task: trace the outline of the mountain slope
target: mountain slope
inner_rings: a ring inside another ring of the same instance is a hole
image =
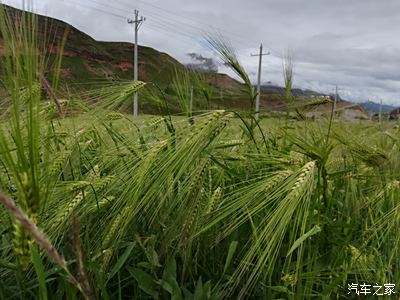
[[[70,97],[72,92],[79,96],[81,92],[95,87],[102,83],[112,80],[123,79],[133,80],[133,59],[134,45],[130,43],[118,42],[105,42],[97,41],[85,33],[60,20],[38,15],[38,31],[47,44],[46,54],[49,55],[49,70],[59,50],[59,46],[66,35],[66,39],[60,73],[60,88],[58,92],[61,97]],[[149,47],[139,46],[138,66],[140,80],[147,82],[155,83],[158,87],[155,92],[160,94],[159,87],[173,111],[180,112],[179,101],[173,88],[173,78],[176,71],[184,71],[185,67],[171,56]],[[225,108],[243,110],[249,110],[249,101],[243,91],[243,84],[225,74],[211,73],[213,74],[202,73],[201,76],[210,86],[212,96],[211,102],[207,104],[207,108]],[[286,102],[284,98],[284,88],[272,86],[263,86],[261,100],[261,108],[267,111],[281,111],[286,109]],[[141,111],[147,113],[157,113],[158,108],[148,93],[142,93],[140,101]],[[294,89],[293,94],[299,102],[312,97],[324,96],[309,90]],[[195,99],[203,97],[203,92],[200,87],[195,89],[194,109],[205,109],[204,100]],[[5,9],[17,17],[22,11],[4,5]],[[0,38],[0,58],[6,54]]]
[[[133,66],[134,44],[122,42],[107,42],[97,41],[85,33],[62,21],[44,16],[38,15],[38,28],[39,36],[46,41],[47,46],[46,53],[49,57],[48,69],[52,71],[52,63],[60,49],[60,45],[66,35],[62,64],[60,72],[60,91],[61,97],[67,97],[72,93],[96,87],[100,83],[111,80],[124,79],[133,80]],[[138,67],[140,80],[154,83],[163,90],[172,106],[179,107],[171,89],[172,79],[176,73],[185,70],[185,66],[169,55],[149,47],[139,46]],[[241,89],[241,84],[237,81],[224,74],[203,74],[203,78],[211,84],[212,88],[220,94],[227,95],[237,94],[237,90]],[[141,107],[143,112],[155,112],[153,104],[145,93],[141,98]],[[233,99],[231,104],[220,101],[213,107],[224,107],[233,105],[240,109],[243,105],[243,99]],[[9,14],[12,14],[17,20],[22,11],[9,6],[3,5]],[[0,36],[0,58],[6,54]],[[243,97],[239,92],[239,98]],[[51,78],[50,73],[47,78]]]

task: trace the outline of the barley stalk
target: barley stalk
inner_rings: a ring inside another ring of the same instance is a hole
[[[94,295],[92,289],[90,285],[89,280],[84,267],[84,262],[82,249],[81,242],[79,235],[79,223],[78,219],[75,214],[73,214],[72,221],[73,244],[74,246],[77,264],[78,268],[78,272],[79,278],[82,283],[81,287],[85,294],[89,299],[94,299]]]

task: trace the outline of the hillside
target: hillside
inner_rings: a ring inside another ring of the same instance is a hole
[[[60,50],[59,46],[66,35],[62,64],[60,72],[60,97],[68,97],[73,93],[80,94],[81,91],[97,87],[102,82],[119,79],[133,79],[133,62],[134,44],[122,42],[109,42],[97,41],[85,33],[60,20],[38,15],[39,35],[46,40],[49,62],[48,69],[52,69],[52,62]],[[172,79],[176,71],[181,72],[186,68],[170,55],[158,51],[152,48],[139,45],[138,67],[139,71],[139,80],[155,83],[162,89],[170,103],[173,110],[179,106],[171,89]],[[224,74],[202,74],[205,81],[211,84],[213,91],[213,107],[234,107],[239,109],[243,108],[243,97],[240,92],[241,84],[237,81]],[[157,108],[146,93],[141,96],[140,106],[143,112],[156,113]],[[15,15],[21,14],[20,10],[4,5],[7,11]],[[4,47],[0,36],[0,57],[5,55]]]
[[[112,43],[95,41],[92,37],[62,21],[38,15],[38,21],[39,35],[45,35],[47,47],[47,52],[51,56],[60,51],[58,46],[67,33],[63,56],[63,61],[61,75],[65,82],[70,84],[77,83],[82,83],[82,79],[87,82],[94,81],[101,79],[112,79],[117,78],[124,79],[133,78],[133,44],[127,43]],[[145,81],[154,80],[159,80],[166,77],[172,68],[182,68],[181,64],[170,56],[148,47],[139,46],[139,75],[141,79]],[[21,12],[19,10],[6,6],[7,10],[15,15]],[[0,38],[0,55],[4,55],[4,50],[1,45],[1,36]]]
[[[118,42],[107,42],[97,41],[85,33],[62,21],[38,15],[39,35],[46,40],[47,47],[46,51],[49,56],[49,69],[51,69],[51,63],[59,52],[59,46],[66,34],[66,39],[60,73],[60,84],[59,97],[70,98],[72,94],[81,95],[82,91],[97,87],[102,82],[120,79],[133,79],[133,57],[134,45],[130,43]],[[184,71],[186,67],[169,55],[149,47],[139,46],[139,80],[155,83],[161,89],[169,104],[172,111],[179,112],[180,110],[176,94],[172,87],[173,77],[176,71]],[[225,108],[243,110],[247,110],[249,103],[243,92],[243,84],[225,74],[211,73],[212,74],[202,73],[201,77],[210,85],[211,93],[211,102],[205,106],[203,99],[201,104],[194,103],[194,109],[213,108]],[[286,109],[286,102],[283,97],[284,89],[276,86],[262,86],[261,109],[268,111],[282,111]],[[140,111],[147,113],[157,113],[159,108],[147,91],[141,94]],[[293,94],[299,102],[316,97],[325,96],[313,91],[294,89]],[[5,6],[8,11],[16,16],[21,12],[13,7]],[[195,89],[195,96],[202,97],[201,87]],[[0,57],[6,55],[2,45],[0,36]],[[152,93],[160,93],[156,88]]]

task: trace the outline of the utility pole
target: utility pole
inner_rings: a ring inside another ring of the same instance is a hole
[[[266,55],[270,55],[270,52],[264,53],[263,52],[263,46],[264,45],[260,44],[260,53],[258,54],[251,54],[251,56],[259,56],[259,63],[258,74],[257,91],[256,104],[255,115],[255,119],[258,120],[259,118],[259,108],[260,104],[261,86],[261,78],[262,60],[262,56]]]
[[[190,101],[189,105],[190,115],[192,118],[193,103],[193,95],[194,89],[192,84],[190,92]]]
[[[335,89],[335,95],[333,109],[333,115],[335,118],[336,113],[336,109],[338,98],[338,87],[336,84]]]
[[[190,98],[189,107],[190,115],[189,122],[192,126],[194,124],[193,111],[193,97],[194,89],[192,84],[190,92]]]
[[[128,23],[130,24],[134,24],[135,28],[135,35],[134,54],[134,80],[137,81],[138,79],[138,33],[140,26],[145,20],[145,19],[142,15],[139,20],[139,11],[135,9],[134,13],[135,15],[135,20],[128,19]],[[138,117],[138,94],[136,91],[134,94],[134,114],[133,112],[134,117]]]

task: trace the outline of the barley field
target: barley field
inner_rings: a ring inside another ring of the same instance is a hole
[[[400,285],[399,251],[400,241],[400,129],[395,122],[340,122],[334,119],[304,120],[264,117],[258,122],[246,113],[223,110],[199,112],[183,116],[142,116],[137,119],[116,111],[114,106],[145,86],[142,82],[117,82],[98,90],[104,105],[80,106],[69,101],[57,104],[43,97],[37,75],[46,66],[46,58],[32,53],[39,46],[34,34],[35,20],[27,18],[25,26],[14,27],[3,14],[0,20],[1,34],[14,55],[7,57],[1,67],[6,73],[5,85],[8,92],[1,105],[0,140],[0,299],[353,299],[348,290],[350,284],[377,286]]]

